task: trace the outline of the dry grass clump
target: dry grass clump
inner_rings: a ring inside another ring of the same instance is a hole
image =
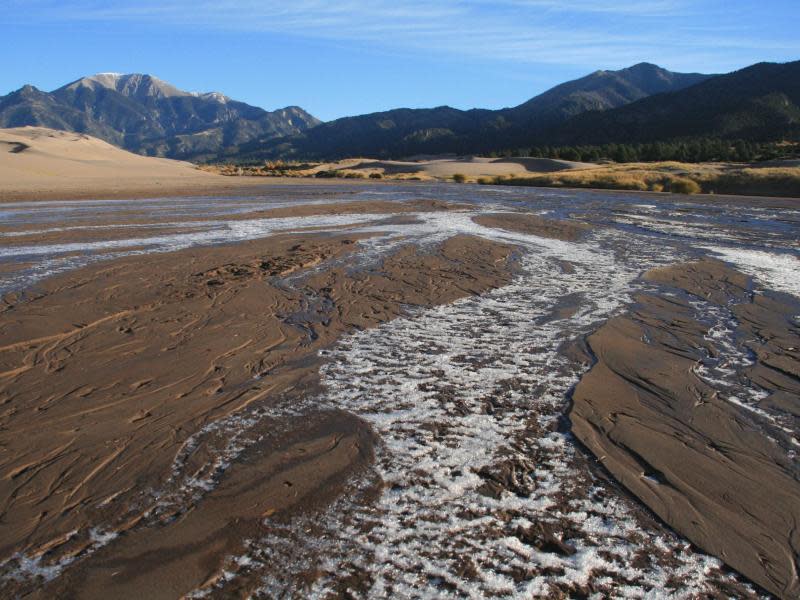
[[[433,177],[426,173],[395,173],[389,176],[385,176],[384,178],[399,181],[436,181],[436,178]]]
[[[305,177],[310,176],[313,168],[318,165],[315,163],[310,163],[279,161],[266,161],[265,163],[252,165],[222,164],[199,165],[198,168],[205,171],[227,176],[284,177]]]
[[[691,179],[681,178],[673,178],[669,184],[669,191],[673,193],[688,194],[697,194],[701,192],[701,187],[697,182]]]
[[[377,180],[384,179],[384,177],[383,173],[377,172],[371,172],[369,176],[370,179],[375,179]]]
[[[565,187],[622,190],[632,190],[647,191],[649,188],[648,184],[643,178],[605,173],[591,173],[587,171],[567,174],[555,173],[521,177],[495,178],[492,182],[497,185],[508,185],[554,187]]]
[[[366,179],[367,175],[360,171],[354,171],[342,169],[330,169],[316,172],[314,177],[319,178],[332,178],[355,179]]]
[[[466,175],[465,175],[461,173],[456,173],[452,175],[452,178],[455,183],[465,183],[467,179]]]
[[[800,197],[800,168],[794,167],[780,167],[778,168],[743,168],[722,173],[712,177],[707,177],[701,180],[704,191],[711,193],[730,194],[765,195]]]

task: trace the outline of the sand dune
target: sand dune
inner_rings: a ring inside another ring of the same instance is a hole
[[[380,173],[387,175],[413,174],[433,178],[449,178],[456,174],[463,174],[470,177],[513,175],[523,175],[533,173],[547,173],[577,169],[596,168],[595,164],[544,158],[520,157],[491,158],[467,156],[465,157],[427,157],[423,159],[406,161],[388,160],[376,160],[365,158],[351,159],[320,165],[314,171],[338,170],[359,171],[369,173]]]
[[[298,183],[296,178],[228,177],[206,170],[201,170],[191,163],[161,158],[146,157],[128,152],[91,136],[36,127],[0,129],[0,201],[113,197],[123,198],[168,195],[197,195],[226,192],[244,193],[255,191],[269,184]],[[596,165],[549,159],[524,158],[439,157],[416,161],[394,161],[363,158],[346,160],[318,165],[302,174],[312,177],[319,171],[337,170],[358,171],[365,174],[380,173],[389,176],[407,176],[426,180],[447,179],[458,173],[471,177],[530,174],[589,168]]]
[[[210,188],[240,187],[263,182],[239,178],[235,181],[199,170],[190,163],[160,158],[146,157],[131,153],[89,136],[37,127],[0,129],[0,200],[88,197],[97,196],[115,197],[156,195],[160,193],[181,194],[201,193]]]
[[[38,184],[45,178],[92,179],[123,176],[127,178],[158,177],[178,178],[209,177],[207,173],[200,172],[190,163],[167,159],[146,157],[128,152],[99,139],[85,135],[36,127],[24,127],[0,130],[0,148],[7,151],[0,153],[0,173],[4,181],[15,180],[20,185]]]

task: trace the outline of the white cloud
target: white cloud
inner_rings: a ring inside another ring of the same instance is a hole
[[[583,66],[620,66],[641,60],[662,61],[669,58],[669,66],[708,70],[699,60],[709,61],[715,65],[742,64],[741,54],[749,49],[797,52],[800,48],[798,40],[768,40],[748,30],[746,18],[726,24],[712,16],[717,2],[680,0],[605,1],[599,0],[344,0],[335,3],[319,0],[216,0],[141,0],[135,3],[121,0],[77,1],[31,0],[11,3],[11,17],[32,20],[81,21],[115,21],[214,30],[264,32],[317,39],[364,43],[387,50],[445,55],[475,59]],[[728,16],[736,10],[728,7],[724,11]],[[705,18],[689,18],[701,13]],[[22,8],[15,15],[14,5]]]

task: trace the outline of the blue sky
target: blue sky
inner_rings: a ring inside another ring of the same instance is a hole
[[[104,71],[152,73],[188,91],[215,91],[269,109],[298,104],[324,120],[403,106],[418,107],[443,105],[494,108],[516,105],[554,85],[601,68],[616,69],[646,60],[677,71],[725,72],[761,61],[800,60],[800,0],[630,0],[626,2],[591,0],[339,0],[258,0],[0,0],[0,13],[6,25],[0,44],[0,95],[29,83],[48,91],[81,76]]]

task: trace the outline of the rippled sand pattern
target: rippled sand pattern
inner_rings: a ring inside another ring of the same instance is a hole
[[[410,246],[429,253],[456,236],[473,236],[513,248],[513,279],[507,286],[438,306],[409,306],[399,318],[347,333],[318,353],[321,388],[280,401],[252,405],[207,424],[183,441],[167,480],[140,492],[150,527],[163,516],[179,520],[186,506],[201,506],[235,465],[267,439],[271,424],[328,411],[343,411],[365,421],[377,437],[372,466],[347,481],[339,499],[314,513],[263,514],[262,529],[246,536],[243,547],[226,554],[215,577],[194,585],[193,597],[223,597],[244,592],[260,597],[504,597],[561,597],[694,598],[718,594],[755,598],[764,592],[665,525],[607,474],[601,456],[594,457],[574,438],[568,418],[574,388],[596,361],[585,340],[607,320],[624,313],[643,294],[679,295],[641,277],[648,270],[706,257],[726,260],[764,288],[800,297],[799,210],[691,203],[625,195],[442,186],[410,188],[384,186],[336,198],[342,191],[313,190],[328,197],[269,198],[229,200],[230,205],[185,200],[174,205],[150,201],[134,210],[126,204],[103,203],[100,222],[91,222],[89,204],[5,208],[8,220],[0,238],[16,240],[0,249],[0,292],[27,292],[46,276],[121,257],[251,240],[290,231],[343,232],[359,236],[357,251],[272,278],[272,284],[306,298],[308,312],[291,316],[298,322],[329,309],[333,301],[308,283],[332,269],[380,271],[381,262]],[[796,420],[790,414],[761,404],[771,394],[742,375],[758,358],[742,344],[735,306],[694,297],[688,301],[709,348],[691,373],[756,420],[798,444]],[[55,560],[23,554],[3,558],[5,579],[54,581],[95,552],[119,543],[102,522],[92,522],[81,535],[92,538],[83,555]],[[519,212],[580,224],[578,240],[557,239],[511,230]],[[325,206],[337,201],[387,202],[369,213],[342,208],[337,214],[267,217],[255,213],[310,202]],[[408,209],[408,201],[433,199],[460,203],[448,210]],[[480,225],[473,219],[489,213],[501,216],[506,228]],[[114,239],[96,239],[105,226],[114,231]],[[57,233],[75,237],[56,244],[48,237]],[[640,477],[663,483],[644,469]],[[270,378],[266,369],[253,379]]]
[[[655,248],[626,249],[637,258],[627,266],[591,239],[581,245],[520,235],[500,234],[526,247],[515,283],[479,298],[467,299],[343,339],[326,357],[331,362],[322,370],[329,393],[318,400],[365,417],[382,439],[376,469],[386,488],[376,505],[365,511],[340,509],[333,513],[318,565],[327,573],[313,591],[321,598],[334,591],[342,578],[368,573],[367,596],[433,597],[441,595],[542,597],[593,592],[628,597],[693,597],[736,582],[715,559],[696,551],[674,534],[642,527],[636,519],[636,507],[596,480],[576,451],[575,441],[561,424],[569,392],[587,366],[570,361],[560,351],[628,301],[639,269],[675,258],[662,255],[648,259],[642,254]],[[241,557],[247,564],[284,558],[268,539],[252,545],[254,556]],[[261,591],[268,596],[286,593],[281,581],[269,577]],[[739,593],[753,593],[744,585]]]

